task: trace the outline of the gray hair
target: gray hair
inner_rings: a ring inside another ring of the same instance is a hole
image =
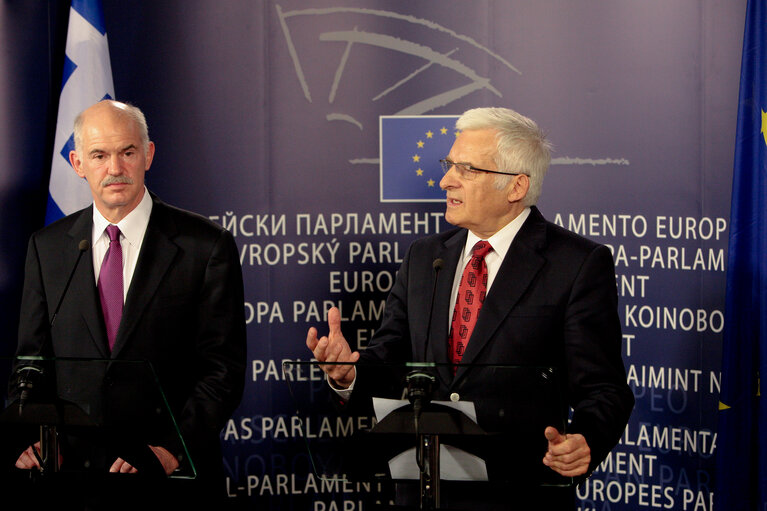
[[[527,194],[523,201],[524,206],[535,205],[541,193],[543,179],[550,164],[552,147],[541,130],[534,121],[510,109],[489,107],[472,109],[464,112],[456,122],[456,127],[459,131],[483,129],[492,129],[497,131],[497,143],[494,161],[499,171],[517,172],[529,175],[530,185]],[[497,175],[494,184],[497,189],[504,189],[514,176]]]
[[[139,108],[130,104],[111,100],[102,100],[102,102],[108,102],[118,115],[125,116],[134,122],[139,129],[143,150],[148,152],[150,139],[148,133],[148,127],[145,116]],[[82,131],[86,109],[78,114],[74,122],[74,137],[75,151],[81,155],[82,141]]]

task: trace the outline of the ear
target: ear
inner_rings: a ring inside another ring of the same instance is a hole
[[[507,198],[510,203],[521,202],[526,197],[530,184],[529,175],[521,174],[514,177],[508,192]]]
[[[154,154],[155,152],[155,146],[153,142],[149,140],[146,152],[146,165],[144,171],[148,171],[152,163]]]
[[[82,169],[82,161],[76,151],[72,150],[69,154],[70,163],[72,167],[79,177],[84,178],[86,177],[84,172]]]

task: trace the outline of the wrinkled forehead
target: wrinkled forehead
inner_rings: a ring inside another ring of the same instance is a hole
[[[452,147],[448,156],[452,161],[457,162],[471,163],[476,166],[480,166],[480,164],[494,164],[495,156],[497,152],[497,131],[492,129],[475,129],[471,130],[464,130],[458,135]]]
[[[129,140],[137,146],[142,145],[140,128],[132,117],[118,110],[102,110],[94,112],[86,112],[82,120],[82,143],[87,144],[103,141],[119,139]]]

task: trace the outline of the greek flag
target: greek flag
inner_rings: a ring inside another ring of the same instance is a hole
[[[767,510],[767,403],[761,393],[761,378],[767,379],[767,3],[762,0],[748,0],[741,70],[731,207],[721,384],[716,462],[715,510]]]
[[[92,201],[88,184],[75,173],[69,161],[69,152],[74,149],[73,124],[75,117],[83,110],[104,98],[114,99],[114,88],[101,0],[72,0],[71,5],[65,53],[65,61],[60,96],[49,187],[49,193],[45,223],[49,223],[89,205]]]

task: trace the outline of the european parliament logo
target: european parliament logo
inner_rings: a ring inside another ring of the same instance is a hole
[[[456,134],[455,123],[459,116],[379,116],[380,150],[380,202],[444,202],[446,196],[444,191],[440,189],[439,183],[443,175],[439,160],[447,156],[455,140]]]

